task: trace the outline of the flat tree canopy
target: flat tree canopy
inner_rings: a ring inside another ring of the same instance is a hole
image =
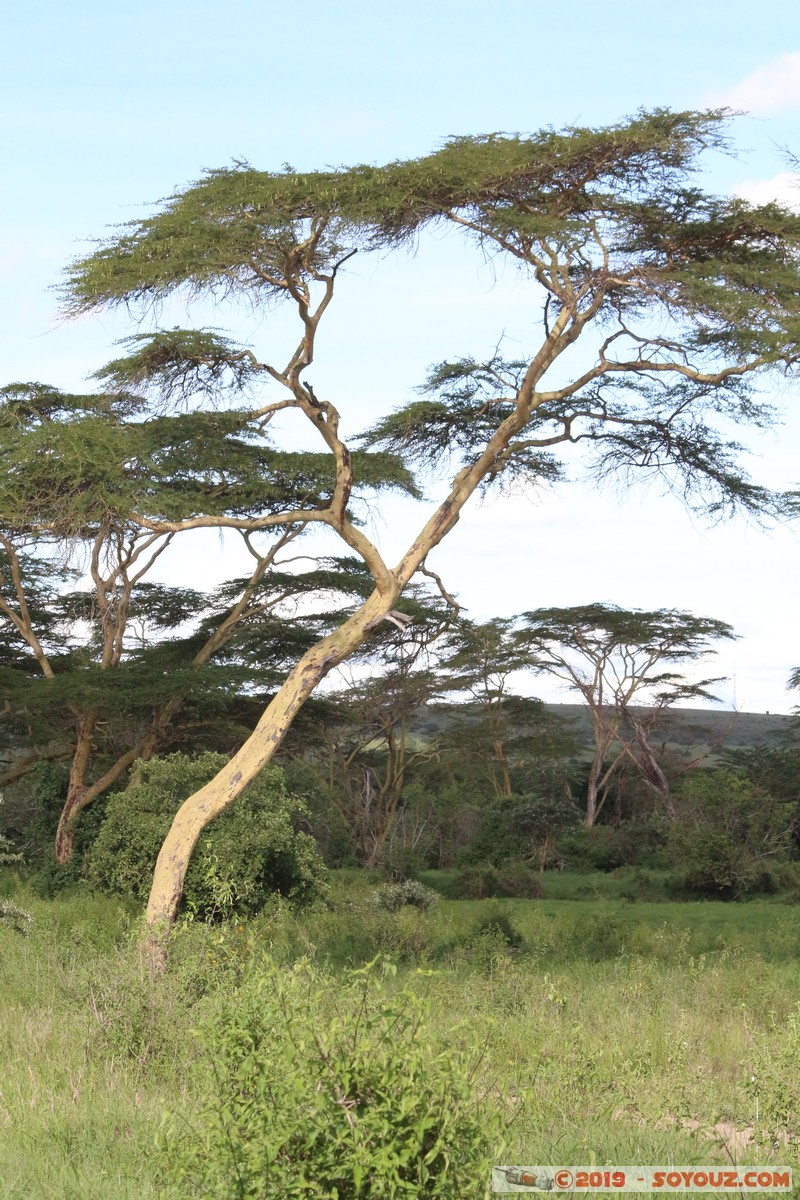
[[[540,671],[548,672],[579,692],[589,709],[594,741],[594,755],[589,769],[585,823],[592,826],[608,794],[608,784],[627,758],[650,789],[666,796],[670,786],[650,742],[662,712],[675,702],[700,699],[718,700],[708,689],[721,677],[690,680],[682,669],[714,652],[711,642],[735,637],[732,628],[723,621],[670,609],[651,611],[625,610],[615,605],[597,603],[566,608],[544,608],[521,614],[518,640]],[[609,760],[609,754],[616,749],[618,755]]]
[[[256,531],[319,524],[333,530],[370,571],[375,589],[354,613],[300,657],[241,750],[178,814],[159,859],[148,912],[153,926],[172,920],[189,857],[200,832],[268,762],[303,703],[321,679],[377,628],[476,490],[512,480],[529,488],[561,476],[566,455],[577,442],[588,448],[596,474],[657,476],[698,509],[718,518],[738,508],[757,514],[780,512],[783,500],[742,472],[730,427],[772,420],[756,389],[770,374],[793,375],[800,357],[800,218],[779,204],[756,205],[703,192],[694,175],[704,150],[726,148],[726,112],[673,112],[659,108],[608,127],[454,138],[421,159],[314,172],[258,171],[245,164],[214,171],[166,200],[154,215],[125,226],[68,270],[65,286],[66,309],[75,315],[114,306],[155,308],[171,294],[245,299],[265,309],[287,303],[297,315],[298,342],[278,365],[203,329],[140,334],[99,374],[109,418],[97,409],[96,428],[109,429],[107,450],[94,457],[89,489],[103,490],[105,462],[122,463],[117,495],[126,527],[163,535],[201,526]],[[486,362],[470,355],[434,366],[419,398],[393,413],[379,415],[355,447],[344,443],[336,398],[316,393],[304,376],[314,360],[317,333],[353,254],[410,245],[425,253],[424,230],[452,226],[490,255],[514,261],[529,292],[528,311],[538,313],[528,344],[507,360],[499,350]],[[353,451],[380,453],[379,477],[410,489],[409,465],[453,467],[447,496],[408,537],[406,552],[393,565],[353,519],[349,499],[367,462]],[[181,467],[174,448],[162,459],[147,434],[151,422],[183,420],[185,462],[220,459],[215,485],[184,508],[173,501]],[[314,432],[315,450],[305,465],[271,457],[270,419],[287,410]],[[32,455],[45,474],[32,493],[31,528],[58,510],[48,463]],[[278,388],[275,398],[216,412],[210,402],[221,387],[245,397],[260,380]],[[134,397],[144,429],[117,438],[121,397]],[[224,464],[233,445],[232,474]]]

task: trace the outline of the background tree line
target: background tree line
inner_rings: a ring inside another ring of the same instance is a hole
[[[400,880],[433,870],[449,872],[445,885],[464,895],[539,895],[545,870],[641,868],[672,871],[675,894],[738,896],[791,882],[798,841],[800,743],[788,723],[781,738],[760,745],[736,729],[736,715],[719,714],[714,733],[692,728],[692,715],[675,703],[712,695],[703,668],[717,640],[735,636],[726,623],[672,610],[644,612],[603,604],[541,610],[480,623],[469,620],[437,581],[412,591],[296,724],[262,785],[245,794],[241,807],[212,827],[187,885],[187,902],[200,911],[252,911],[275,889],[298,898],[320,896],[322,866],[374,868]],[[258,590],[243,579],[210,596],[146,585],[128,608],[119,663],[106,674],[86,655],[62,664],[65,694],[90,694],[95,731],[83,769],[93,796],[76,821],[69,862],[59,861],[59,833],[72,792],[80,722],[66,722],[43,689],[35,691],[23,664],[5,666],[9,708],[23,703],[37,737],[6,746],[6,804],[0,815],[7,835],[48,891],[82,880],[144,900],[153,864],[170,819],[191,788],[206,780],[254,724],[269,676],[252,661],[276,663],[343,616],[347,600],[369,586],[354,560],[314,561],[277,562]],[[67,649],[78,615],[88,611],[87,593],[69,591],[40,598],[40,620]],[[153,731],[154,682],[168,670],[170,720],[131,765],[120,732]],[[578,722],[529,694],[544,673],[564,679],[585,716]],[[197,655],[216,638],[213,674]]]

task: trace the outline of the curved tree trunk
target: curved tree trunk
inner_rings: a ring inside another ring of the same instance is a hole
[[[158,857],[146,913],[148,941],[154,966],[157,970],[163,960],[163,941],[175,919],[182,895],[185,877],[192,852],[203,829],[226,809],[271,760],[301,707],[328,672],[355,650],[367,634],[391,609],[399,593],[399,584],[386,595],[376,590],[356,614],[306,653],[291,672],[242,747],[210,782],[186,800],[176,815]]]
[[[79,726],[78,743],[72,759],[67,797],[60,816],[55,839],[55,850],[56,862],[60,865],[66,865],[72,860],[74,849],[74,837],[76,820],[80,813],[121,778],[137,759],[148,759],[156,752],[163,730],[160,725],[154,727],[136,745],[122,755],[94,782],[86,785],[86,777],[92,751],[92,734],[97,718],[92,721],[90,731],[85,719]]]
[[[166,957],[166,938],[177,915],[191,854],[205,826],[222,813],[272,758],[301,707],[328,672],[355,651],[370,630],[391,612],[393,605],[428,554],[454,527],[466,502],[489,472],[495,471],[510,441],[526,424],[534,407],[542,400],[533,392],[537,381],[577,335],[569,332],[569,309],[560,309],[546,340],[530,364],[519,388],[514,409],[500,424],[477,459],[456,474],[448,495],[436,508],[393,570],[388,571],[376,549],[344,519],[351,478],[349,454],[337,438],[335,426],[323,421],[320,427],[335,454],[337,469],[337,506],[329,522],[365,560],[376,581],[376,588],[364,604],[342,626],[309,650],[292,670],[245,743],[213,780],[187,799],[177,813],[158,857],[146,913],[148,932],[144,941],[154,973],[163,967]],[[588,312],[581,315],[576,331],[590,318]],[[318,405],[310,413],[318,418]],[[328,409],[332,423],[335,413]]]

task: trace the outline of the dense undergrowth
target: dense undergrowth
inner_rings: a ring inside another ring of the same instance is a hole
[[[176,934],[167,975],[154,986],[137,954],[138,910],[79,891],[44,902],[6,876],[3,891],[33,918],[26,931],[0,924],[0,1029],[5,1061],[0,1086],[0,1196],[27,1200],[147,1197],[333,1195],[322,1171],[342,1169],[342,1196],[483,1196],[490,1162],[704,1163],[732,1161],[792,1163],[800,1150],[800,1015],[797,961],[800,954],[800,910],[776,902],[664,904],[602,899],[384,904],[368,879],[337,879],[329,906],[297,915],[280,902],[249,922],[183,925]],[[454,1104],[427,1133],[431,1170],[425,1183],[404,1181],[400,1152],[428,1111],[450,1075]],[[261,1129],[276,1131],[279,1170],[271,1183],[248,1184],[242,1170],[265,1139],[247,1142],[254,1110],[262,1113]],[[357,1078],[341,1074],[352,1045],[373,1073]],[[331,1104],[316,1103],[329,1063],[336,1081]],[[446,1162],[458,1152],[471,1183]],[[198,1162],[214,1161],[216,1177],[198,1175]],[[406,1115],[403,1138],[391,1130]],[[364,1130],[360,1144],[353,1136],[353,1121]]]

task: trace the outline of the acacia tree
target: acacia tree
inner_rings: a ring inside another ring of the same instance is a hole
[[[594,744],[588,779],[585,824],[592,827],[607,797],[610,782],[626,760],[632,762],[646,784],[661,795],[667,794],[670,787],[650,740],[659,718],[670,705],[686,699],[717,699],[706,690],[720,679],[708,678],[693,682],[675,668],[708,654],[710,641],[734,637],[732,628],[724,622],[674,610],[638,611],[598,603],[586,606],[537,610],[522,615],[521,641],[536,658],[537,667],[561,679],[580,693],[589,710]]]
[[[464,743],[473,753],[477,752],[496,797],[513,795],[511,757],[539,747],[545,722],[543,706],[539,700],[513,694],[510,678],[515,673],[530,669],[530,653],[517,636],[514,627],[515,618],[495,618],[487,622],[475,623],[462,618],[448,637],[450,652],[443,659],[443,683],[448,689],[468,693],[473,701],[471,716],[477,716],[477,723],[471,719],[457,731],[456,740]]]
[[[262,711],[278,668],[284,669],[332,624],[329,618],[278,623],[274,616],[299,596],[337,592],[339,608],[364,594],[364,568],[344,559],[330,560],[314,570],[295,571],[280,555],[305,530],[302,521],[255,537],[241,530],[254,564],[249,576],[231,580],[210,596],[185,588],[155,586],[146,576],[171,545],[178,531],[155,531],[141,524],[139,514],[204,514],[207,520],[245,512],[270,513],[288,501],[324,503],[332,476],[324,456],[276,453],[253,435],[259,414],[149,411],[147,397],[124,386],[118,361],[97,373],[114,390],[92,395],[70,395],[40,384],[12,384],[0,390],[0,448],[6,469],[0,482],[0,682],[6,760],[0,785],[17,781],[46,759],[69,762],[67,792],[55,839],[56,862],[71,860],[77,818],[86,807],[122,778],[135,761],[165,749],[181,717],[197,720],[199,694],[207,715],[220,723],[222,706],[236,708],[236,693],[254,687],[253,657],[257,642],[255,686]],[[202,390],[212,380],[217,394],[225,382],[214,336],[172,336],[169,344],[207,357],[192,383]],[[356,464],[363,487],[411,486],[405,470],[394,470],[391,455],[361,453]],[[161,405],[181,403],[184,381],[179,372],[162,381]],[[69,591],[80,571],[63,566],[66,558],[85,564],[90,587]],[[147,342],[150,354],[162,354],[164,342],[158,336]],[[245,720],[232,742],[238,745],[255,722]],[[136,353],[124,368],[136,378]]]
[[[762,512],[774,498],[743,476],[734,444],[717,425],[770,419],[748,386],[774,370],[792,372],[800,358],[800,218],[776,204],[754,207],[740,199],[709,196],[690,177],[703,150],[725,146],[725,113],[654,110],[604,129],[547,130],[532,136],[457,137],[421,160],[316,172],[262,172],[245,165],[215,171],[167,200],[155,214],[130,224],[70,269],[65,287],[71,313],[84,313],[115,305],[153,305],[174,293],[246,298],[258,306],[287,302],[298,316],[298,341],[278,367],[251,350],[217,342],[211,356],[182,331],[141,337],[134,354],[116,364],[116,383],[157,397],[180,377],[188,394],[209,367],[234,366],[240,383],[273,382],[280,394],[249,413],[263,428],[279,410],[301,420],[333,465],[333,487],[325,501],[300,499],[268,511],[175,513],[157,502],[129,506],[138,526],[160,536],[202,526],[256,530],[316,524],[331,530],[367,565],[375,588],[358,610],[299,658],[248,739],[223,770],[180,809],[159,857],[147,913],[152,928],[168,926],[175,915],[191,851],[202,831],[269,761],[304,702],[333,667],[348,657],[389,613],[426,558],[454,526],[471,495],[498,480],[534,486],[560,475],[558,452],[585,445],[600,476],[621,470],[659,478],[716,517],[737,506]],[[357,473],[352,448],[344,441],[336,398],[317,394],[305,377],[315,358],[318,331],[353,253],[414,243],[432,226],[450,226],[518,266],[540,315],[525,352],[513,360],[466,358],[434,368],[421,399],[376,422],[363,443],[430,464],[450,455],[454,472],[445,498],[434,506],[392,566],[347,509]]]

